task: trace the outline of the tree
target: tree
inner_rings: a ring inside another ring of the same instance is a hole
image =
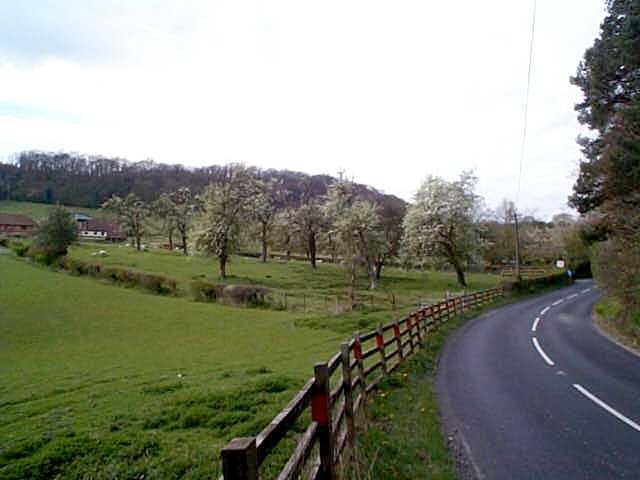
[[[317,238],[322,228],[324,221],[323,214],[319,200],[307,190],[303,196],[301,204],[297,210],[294,221],[295,230],[301,235],[304,249],[310,261],[312,268],[315,269],[317,265],[316,259],[317,253]]]
[[[380,199],[378,210],[380,216],[380,220],[383,240],[375,256],[375,277],[378,282],[381,277],[382,270],[390,258],[398,256],[403,232],[403,222],[406,211],[406,205],[403,201],[399,201],[393,197]]]
[[[50,259],[67,254],[68,247],[77,239],[77,225],[71,213],[59,205],[55,205],[50,211],[45,221],[41,225],[35,238],[35,245],[38,251],[42,252]]]
[[[349,273],[349,293],[352,306],[355,301],[355,292],[357,277],[357,269],[359,264],[364,263],[369,280],[371,289],[375,288],[377,281],[375,263],[383,242],[381,221],[377,208],[372,202],[359,199],[356,194],[352,182],[341,180],[332,185],[329,189],[327,200],[324,206],[325,215],[329,220],[329,229],[336,241],[341,255]]]
[[[287,260],[290,260],[292,251],[294,247],[294,239],[300,234],[297,230],[297,213],[295,209],[291,208],[285,208],[276,214],[274,222],[275,234],[279,246],[284,250]]]
[[[570,202],[581,214],[603,206],[615,213],[615,203],[622,199],[636,207],[640,207],[640,44],[640,0],[608,0],[607,5],[608,13],[601,26],[600,37],[596,39],[593,46],[587,50],[575,76],[570,81],[582,90],[584,97],[583,101],[576,105],[579,120],[598,133],[595,137],[584,137],[579,140],[584,156]]]
[[[162,194],[158,200],[154,203],[154,210],[163,222],[163,230],[168,233],[170,249],[173,250],[173,233],[176,232],[180,235],[181,245],[184,255],[188,255],[188,236],[195,216],[199,210],[199,202],[197,197],[193,195],[188,187],[182,187],[173,192]]]
[[[460,286],[467,286],[463,268],[467,260],[479,249],[479,220],[481,209],[481,199],[475,192],[477,179],[472,172],[463,172],[458,180],[450,182],[436,176],[428,176],[419,189],[414,198],[414,203],[409,206],[403,223],[404,229],[403,247],[406,253],[423,260],[434,257],[444,259],[455,269]]]
[[[576,75],[570,80],[583,91],[583,101],[576,106],[579,120],[594,131],[595,135],[579,138],[583,156],[580,166],[580,172],[569,201],[581,214],[590,214],[590,221],[597,219],[596,223],[588,226],[586,235],[599,242],[593,247],[594,273],[606,290],[621,301],[629,324],[634,313],[640,311],[637,286],[640,269],[640,150],[640,36],[640,0],[608,0],[607,14],[600,28],[600,35],[585,53]]]
[[[278,182],[258,180],[256,181],[257,193],[252,200],[252,215],[259,225],[260,232],[261,252],[261,261],[267,263],[269,238],[276,216],[279,201],[282,194],[281,186]]]
[[[208,185],[202,196],[202,205],[203,211],[201,225],[195,236],[196,248],[208,254],[217,256],[219,263],[219,275],[222,279],[226,278],[226,266],[230,257],[238,248],[241,233],[241,229],[244,225],[243,220],[251,214],[251,200],[258,192],[255,178],[245,166],[238,164],[228,166],[225,176],[220,183]]]
[[[134,194],[129,194],[123,198],[115,195],[102,204],[102,209],[115,213],[124,229],[129,235],[134,237],[136,249],[141,250],[141,239],[145,232],[145,222],[150,213],[150,209],[148,205]]]
[[[175,211],[175,206],[168,193],[163,193],[152,205],[152,210],[155,216],[161,219],[162,225],[161,230],[168,235],[169,249],[173,252],[174,246],[173,237],[176,230]]]

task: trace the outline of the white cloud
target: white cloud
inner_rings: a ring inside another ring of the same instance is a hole
[[[72,22],[84,22],[75,42],[67,35],[49,47],[40,38],[21,46],[24,35],[9,37],[13,42],[0,65],[0,156],[28,148],[60,149],[197,165],[241,161],[264,167],[286,168],[314,173],[335,173],[342,167],[357,180],[409,199],[427,173],[453,177],[464,169],[475,168],[481,180],[480,187],[490,206],[516,193],[532,2],[437,2],[327,1],[323,3],[255,0],[186,3],[112,2],[98,14],[90,7],[80,7]],[[561,2],[539,1],[529,136],[523,172],[522,207],[548,216],[564,208],[579,151],[574,141],[580,129],[572,109],[580,93],[567,82],[586,48],[592,43],[603,13],[602,0],[574,0]],[[63,14],[50,9],[21,25],[55,32]],[[60,112],[60,119],[18,118],[3,103]],[[88,50],[80,45],[96,30],[96,47]],[[13,11],[15,25],[25,12]]]

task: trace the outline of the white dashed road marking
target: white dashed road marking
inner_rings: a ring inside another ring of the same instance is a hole
[[[536,332],[538,324],[540,320],[540,317],[536,317],[532,326],[531,332]]]
[[[533,337],[532,340],[535,347],[540,355],[543,359],[549,366],[554,366],[555,364],[554,363],[547,355],[542,349],[536,337]]]
[[[543,309],[540,313],[541,316],[546,314],[549,311],[550,307],[547,307]]]
[[[561,299],[557,300],[558,301],[552,303],[552,306],[556,306],[561,304],[562,302],[563,304],[564,299]]]
[[[579,384],[573,384],[574,388],[575,388],[581,393],[606,411],[620,420],[629,426],[640,432],[640,425],[639,425],[607,404],[603,401],[591,393]]]

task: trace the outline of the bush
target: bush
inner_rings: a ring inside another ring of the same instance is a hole
[[[524,278],[519,281],[507,281],[503,283],[505,291],[517,294],[532,293],[538,290],[554,286],[569,285],[573,283],[573,280],[565,272],[542,277],[532,278]]]
[[[175,294],[177,290],[177,284],[176,280],[164,276],[139,273],[135,274],[135,276],[137,283],[140,287],[153,293],[164,295],[169,294]]]
[[[217,285],[201,281],[195,281],[191,283],[191,291],[192,295],[196,301],[207,302],[216,302],[221,296],[225,285]]]
[[[0,247],[3,247],[8,248],[9,246],[9,239],[5,237],[0,237]]]
[[[633,324],[635,316],[640,314],[640,291],[638,287],[640,283],[640,234],[635,237],[629,238],[618,236],[611,236],[608,240],[596,244],[593,249],[593,268],[595,277],[599,285],[603,287],[606,294],[617,300],[623,306],[620,314],[621,320],[629,324]]]
[[[244,285],[218,285],[201,281],[195,281],[191,283],[191,291],[193,298],[197,301],[226,303],[239,305],[262,306],[266,304],[266,297],[270,291],[266,288],[258,286]]]
[[[222,295],[221,297],[223,301],[233,304],[241,304],[254,306],[265,305],[265,298],[269,292],[268,288],[256,286],[236,285],[226,285],[222,290]]]
[[[15,252],[17,256],[22,257],[26,256],[26,255],[29,250],[29,245],[19,241],[14,241],[10,243],[10,248]]]
[[[85,262],[67,257],[63,257],[59,262],[59,267],[74,275],[86,275],[111,281],[115,283],[123,284],[130,287],[139,287],[156,294],[176,294],[177,290],[177,280],[168,277],[137,272],[115,267],[103,267],[101,264]]]

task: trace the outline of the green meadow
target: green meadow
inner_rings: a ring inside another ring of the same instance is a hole
[[[37,222],[41,221],[47,217],[49,210],[55,205],[40,203],[4,200],[0,200],[0,213],[5,213],[20,214],[28,216]],[[99,209],[95,209],[80,207],[68,207],[69,210],[75,213],[82,213],[91,216],[104,216]]]
[[[9,255],[0,255],[0,479],[44,478],[154,478],[210,478],[218,474],[218,450],[232,437],[258,433],[307,379],[315,361],[327,359],[340,342],[339,334],[297,326],[292,313],[228,307],[152,295],[38,268]]]
[[[258,434],[308,379],[316,362],[327,360],[355,330],[367,331],[423,304],[440,300],[449,292],[459,292],[454,273],[406,271],[398,268],[385,268],[378,290],[371,292],[363,275],[358,282],[357,296],[360,303],[352,312],[347,308],[345,269],[340,265],[321,263],[315,271],[308,263],[299,261],[262,263],[257,259],[233,256],[225,283],[262,285],[270,289],[276,302],[261,308],[236,307],[193,301],[189,292],[192,281],[218,282],[216,259],[196,255],[188,256],[153,248],[140,252],[123,244],[83,243],[73,245],[68,254],[75,259],[176,278],[178,285],[178,296],[162,296],[120,286],[95,278],[79,277],[34,265],[9,253],[0,256],[0,479],[46,478],[215,478],[220,474],[219,451],[231,438]],[[0,211],[22,212],[40,220],[51,206],[13,202],[0,202]],[[263,468],[263,478],[270,478],[285,457],[295,441],[290,437]],[[493,287],[500,281],[496,276],[470,273],[468,280],[471,291]],[[107,256],[91,255],[105,249]]]
[[[314,272],[308,262],[271,260],[263,264],[259,259],[233,256],[228,267],[228,277],[223,283],[260,285],[272,289],[274,300],[280,304],[286,303],[286,309],[334,317],[336,313],[350,315],[345,307],[347,302],[346,289],[347,279],[345,269],[337,264],[321,263]],[[195,255],[186,257],[179,253],[153,249],[141,253],[130,247],[101,243],[84,243],[73,246],[70,251],[70,256],[76,259],[171,277],[176,279],[183,294],[188,295],[192,281],[200,280],[219,284],[217,259]],[[379,312],[386,312],[385,321],[394,309],[400,311],[416,307],[418,303],[430,303],[444,298],[447,292],[461,292],[453,272],[409,271],[393,267],[384,268],[381,282],[375,291],[368,290],[367,279],[363,276],[359,277],[356,295],[362,307],[356,314]],[[479,290],[493,287],[500,281],[499,277],[486,274],[468,274],[469,290]],[[91,255],[103,249],[109,254],[105,257]]]

